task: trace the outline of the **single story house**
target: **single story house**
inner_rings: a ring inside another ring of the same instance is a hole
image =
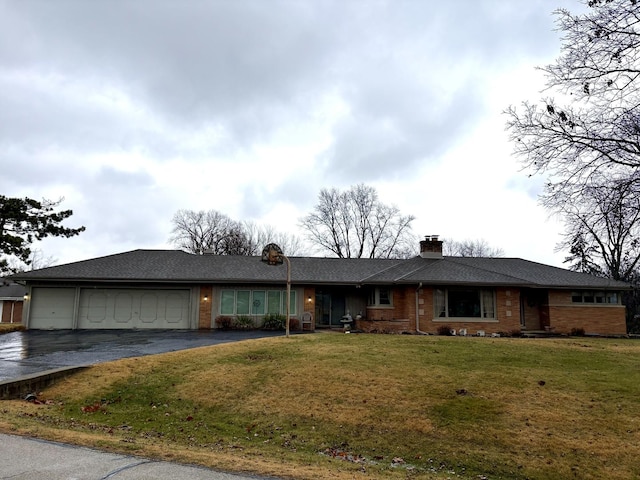
[[[626,335],[625,308],[621,303],[621,292],[629,288],[628,284],[516,258],[445,257],[442,253],[442,241],[433,235],[420,242],[420,255],[409,259],[394,259],[290,257],[290,315],[296,328],[342,327],[346,316],[351,316],[357,329],[370,332],[417,333],[438,333],[446,327],[467,335],[537,331],[564,333],[581,330],[587,334]],[[261,257],[241,256],[197,255],[171,250],[136,250],[128,252],[17,274],[11,278],[26,285],[25,326],[29,329],[218,329],[220,317],[251,318],[258,327],[266,315],[286,313],[287,265],[272,266],[261,262]]]
[[[0,278],[0,323],[22,323],[22,317],[24,297],[27,291],[25,287],[14,282],[4,280]]]

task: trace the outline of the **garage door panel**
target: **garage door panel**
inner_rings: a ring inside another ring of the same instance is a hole
[[[107,299],[105,293],[96,293],[92,292],[89,296],[88,303],[88,310],[87,315],[90,321],[99,323],[106,321],[107,309]]]
[[[131,324],[134,317],[138,312],[134,311],[134,303],[133,293],[125,291],[116,293],[115,300],[112,311],[112,319],[117,324]]]
[[[188,298],[175,294],[171,294],[166,297],[165,313],[165,317],[167,324],[178,324],[183,323],[188,315]]]
[[[152,324],[158,322],[159,304],[159,295],[154,292],[147,292],[142,295],[140,305],[140,319],[142,323],[148,324]]]
[[[86,317],[89,323],[95,328],[102,328],[106,321],[107,317],[107,296],[102,292],[91,292],[88,296],[88,304],[86,312]]]
[[[73,322],[76,288],[62,288],[34,287],[31,291],[31,298],[29,312],[28,329],[73,329]]]
[[[147,328],[160,329],[173,328],[188,329],[190,325],[189,314],[190,290],[154,289],[86,289],[81,292],[80,298],[79,319],[78,328],[103,328],[107,329],[136,328]],[[105,320],[98,325],[94,311],[98,308],[92,306],[92,296],[101,295],[104,301]]]

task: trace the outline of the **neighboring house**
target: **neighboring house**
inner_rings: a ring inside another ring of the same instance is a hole
[[[290,257],[291,282],[290,313],[292,318],[312,317],[310,328],[341,327],[346,314],[354,318],[355,328],[369,332],[436,333],[446,327],[471,335],[528,331],[552,331],[560,333],[582,330],[587,334],[626,335],[625,309],[621,302],[621,292],[629,288],[628,284],[515,258],[442,257],[442,242],[436,237],[428,237],[420,243],[421,255],[410,259],[357,259]],[[261,262],[259,257],[238,256],[194,255],[180,251],[137,250],[14,275],[12,279],[24,283],[29,290],[24,322],[28,329],[156,328],[165,329],[217,329],[217,317],[252,317],[258,326],[265,315],[286,313],[286,265],[271,266]]]
[[[27,290],[24,286],[11,282],[0,279],[0,323],[22,323],[23,304],[25,295]]]

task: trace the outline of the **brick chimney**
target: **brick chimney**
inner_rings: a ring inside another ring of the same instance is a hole
[[[437,235],[432,235],[430,236],[426,236],[424,240],[420,241],[420,256],[423,258],[430,258],[432,259],[443,258],[442,248],[443,242],[439,240]]]

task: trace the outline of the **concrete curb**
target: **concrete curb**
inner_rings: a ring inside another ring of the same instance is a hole
[[[86,369],[89,366],[75,366],[71,367],[65,367],[49,370],[4,381],[0,381],[0,399],[6,400],[11,399],[25,398],[28,394],[32,393],[36,394],[40,390],[51,385],[57,381],[79,371]]]

